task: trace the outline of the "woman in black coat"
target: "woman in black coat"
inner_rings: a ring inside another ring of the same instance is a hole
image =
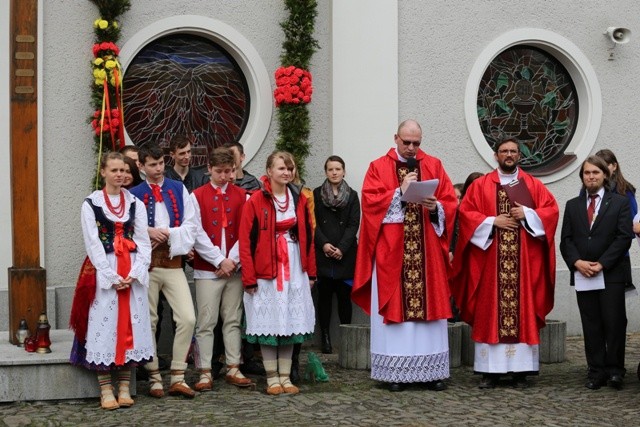
[[[315,233],[316,257],[318,281],[318,314],[322,337],[322,352],[328,354],[332,352],[329,330],[332,311],[332,301],[334,292],[338,302],[338,313],[341,324],[349,324],[351,320],[352,308],[350,295],[355,266],[357,243],[356,237],[360,222],[360,206],[357,192],[349,187],[345,180],[345,162],[338,156],[330,156],[325,163],[326,181],[314,190],[316,228]]]

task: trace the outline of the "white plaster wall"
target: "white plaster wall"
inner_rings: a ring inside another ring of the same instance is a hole
[[[635,1],[602,2],[566,0],[553,2],[538,0],[527,2],[461,0],[457,2],[404,0],[399,2],[399,62],[400,118],[415,117],[423,124],[423,143],[427,151],[441,158],[454,182],[463,182],[470,171],[488,172],[492,166],[486,164],[473,147],[464,118],[464,92],[468,76],[475,61],[486,45],[503,33],[521,27],[534,27],[553,31],[570,40],[586,55],[597,74],[602,91],[603,109],[602,123],[594,151],[609,147],[616,153],[626,177],[636,185],[640,185],[640,170],[635,164],[634,157],[637,147],[635,139],[638,117],[637,101],[640,87],[640,41],[637,37],[616,49],[615,61],[608,61],[608,44],[602,32],[609,26],[629,27],[636,35],[640,35],[640,16]],[[557,250],[558,273],[555,308],[550,317],[568,321],[568,332],[573,335],[581,332],[574,292],[568,285],[568,271]],[[580,184],[575,170],[569,177],[549,185],[561,208],[561,220],[566,201],[577,194]],[[640,307],[637,297],[628,301],[629,330],[640,330]],[[631,256],[635,271],[640,265],[639,251],[634,241]],[[560,223],[555,243],[560,242]]]
[[[90,126],[85,122],[91,113],[89,104],[91,79],[90,68],[93,22],[97,18],[92,3],[73,1],[44,2],[44,46],[39,47],[44,51],[43,65],[44,73],[40,100],[43,107],[43,148],[44,204],[45,262],[43,267],[47,269],[47,286],[74,285],[84,253],[79,219],[80,206],[90,189],[91,172],[94,168],[93,145]]]
[[[640,62],[640,40],[633,37],[640,34],[640,18],[635,1],[623,0],[608,3],[570,0],[517,2],[461,0],[457,2],[413,0],[369,0],[367,6],[373,8],[391,2],[398,6],[398,58],[388,58],[398,62],[398,98],[388,100],[399,105],[399,117],[394,117],[394,124],[366,150],[360,150],[344,160],[366,164],[383,153],[391,145],[396,121],[413,116],[423,124],[426,150],[442,159],[453,181],[462,181],[471,170],[487,171],[491,168],[477,154],[467,133],[463,109],[464,91],[469,72],[478,55],[487,44],[502,33],[523,26],[541,28],[557,32],[577,45],[589,59],[598,76],[603,96],[603,121],[595,150],[608,146],[615,151],[629,180],[640,186],[640,172],[631,161],[636,146],[631,138],[635,129]],[[74,0],[44,1],[44,78],[42,90],[44,113],[44,195],[45,259],[49,286],[73,286],[83,254],[78,209],[89,190],[94,169],[93,142],[86,118],[89,113],[90,68],[93,20],[97,18],[97,9],[91,3]],[[207,1],[136,0],[122,20],[122,43],[151,22],[171,16],[199,14],[220,20],[234,27],[253,44],[270,73],[279,65],[282,37],[279,22],[286,16],[280,0]],[[351,143],[334,140],[343,128],[332,128],[331,66],[333,60],[331,26],[331,1],[319,1],[316,37],[322,46],[313,58],[314,98],[310,106],[312,155],[307,161],[307,184],[313,188],[322,182],[322,167],[325,159],[333,150],[351,153],[341,145]],[[559,276],[554,317],[570,321],[569,333],[579,332],[574,296],[566,284],[566,268],[558,257]],[[607,44],[602,32],[610,25],[625,26],[635,31],[631,42],[617,49],[615,61],[607,61]],[[274,147],[277,130],[274,114],[271,128],[259,152],[246,167],[256,175],[262,174],[267,155]],[[576,173],[549,186],[563,207],[566,200],[577,193],[579,182]],[[630,306],[630,330],[640,329],[637,300]],[[380,84],[375,73],[362,68],[360,78],[372,87]],[[376,43],[364,43],[363,50],[376,54]],[[639,251],[633,244],[632,263],[637,267]],[[361,182],[354,178],[349,183],[359,190]],[[356,109],[350,113],[355,117],[363,113]],[[340,127],[350,126],[346,120]]]
[[[44,106],[44,177],[45,181],[44,202],[45,251],[48,286],[65,286],[74,285],[84,252],[79,221],[79,212],[82,201],[88,193],[95,168],[91,130],[85,119],[90,113],[90,87],[92,82],[90,64],[93,39],[93,22],[98,16],[97,8],[89,2],[58,0],[44,3],[45,13],[44,17],[45,43],[43,100]],[[122,30],[120,44],[124,44],[133,35],[153,22],[167,17],[181,15],[199,15],[214,18],[234,27],[257,49],[271,77],[280,62],[279,58],[283,36],[279,24],[286,16],[282,1],[277,0],[212,2],[203,0],[196,0],[187,2],[136,0],[120,22]],[[309,171],[322,170],[322,162],[328,155],[329,127],[326,120],[329,115],[329,22],[328,3],[319,1],[316,37],[322,47],[314,57],[312,68],[315,90],[310,110],[313,127],[310,138],[313,153],[306,165]],[[271,127],[259,152],[245,168],[257,175],[263,174],[267,155],[274,149],[277,132],[276,117],[274,113]],[[321,182],[310,176],[308,184],[315,187]]]
[[[396,0],[380,0],[373,3],[369,0],[355,0],[349,1],[333,0],[332,5],[332,132],[332,153],[342,157],[346,164],[346,181],[359,191],[365,174],[371,161],[385,154],[393,142],[393,138],[398,122],[398,9]]]
[[[10,24],[9,13],[9,1],[1,0],[0,6],[0,123],[0,199],[8,202],[0,204],[0,290],[8,289],[8,275],[7,270],[12,264],[11,206],[10,168],[10,147],[9,143],[10,131],[9,113],[10,101],[9,89],[10,85],[9,74],[10,41],[9,28]]]

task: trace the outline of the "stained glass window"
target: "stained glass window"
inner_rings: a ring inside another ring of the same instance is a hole
[[[519,45],[502,51],[486,69],[480,83],[477,100],[477,112],[480,126],[489,146],[493,148],[496,142],[503,137],[513,137],[518,141],[521,152],[521,167],[536,175],[550,174],[574,159],[573,155],[565,155],[565,151],[573,136],[578,118],[578,100],[575,86],[568,72],[560,62],[547,52],[538,48],[523,45]]]
[[[137,54],[126,70],[123,83],[123,97],[126,131],[135,145],[142,146],[150,142],[158,142],[167,152],[171,136],[178,134],[186,135],[192,142],[192,167],[207,164],[207,152],[229,141],[238,141],[245,128],[249,112],[250,100],[246,78],[235,60],[220,46],[208,38],[187,34],[173,34],[152,41]]]

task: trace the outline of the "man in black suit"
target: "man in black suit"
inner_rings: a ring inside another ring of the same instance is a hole
[[[586,387],[595,390],[606,384],[618,389],[622,387],[624,374],[625,344],[627,320],[625,306],[625,284],[631,282],[631,271],[629,258],[626,254],[634,237],[630,218],[630,206],[627,197],[607,191],[610,173],[606,163],[598,157],[590,156],[583,163],[580,170],[580,177],[586,191],[582,195],[567,202],[562,227],[560,249],[563,257],[571,273],[571,285],[576,287],[578,304],[582,322],[586,357],[589,369]]]

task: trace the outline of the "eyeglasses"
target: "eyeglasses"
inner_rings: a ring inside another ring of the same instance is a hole
[[[399,138],[402,142],[404,146],[408,146],[412,145],[415,147],[419,147],[421,143],[421,141],[409,141],[405,140],[398,136],[398,140]]]
[[[498,150],[498,154],[502,154],[504,155],[508,154],[515,155],[519,153],[519,151],[517,150],[511,150],[505,149],[503,150]]]

